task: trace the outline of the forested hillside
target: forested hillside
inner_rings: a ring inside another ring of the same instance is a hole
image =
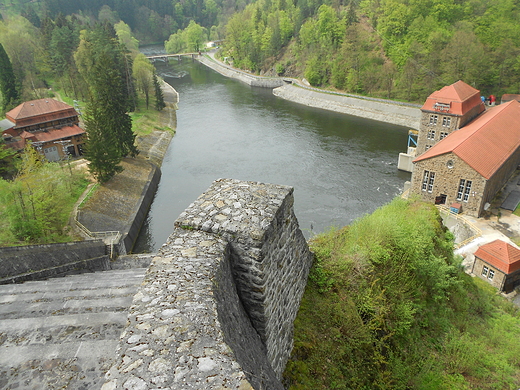
[[[69,21],[76,20],[84,24],[92,24],[99,21],[114,24],[122,20],[142,44],[168,41],[167,50],[174,51],[202,47],[201,41],[224,39],[221,57],[226,57],[238,67],[257,73],[304,77],[313,85],[367,95],[420,102],[433,91],[460,79],[487,94],[520,93],[520,2],[516,0],[329,0],[242,0],[238,1],[224,0],[57,0],[13,1],[1,0],[0,10],[7,22],[19,13],[44,35],[49,19],[56,20],[65,15]],[[26,51],[35,49],[22,43]],[[0,42],[5,43],[0,31]]]
[[[487,94],[520,93],[520,3],[516,0],[476,0],[468,1],[446,0],[388,0],[336,1],[328,2],[305,0],[293,2],[282,0],[258,0],[233,16],[226,27],[225,56],[232,57],[237,66],[257,72],[261,71],[293,76],[304,76],[313,85],[330,87],[355,93],[420,102],[433,91],[460,79]]]

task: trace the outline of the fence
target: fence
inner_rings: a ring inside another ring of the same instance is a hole
[[[461,223],[471,230],[474,234],[460,242],[455,244],[455,248],[460,248],[482,235],[482,231],[471,222],[463,216],[455,213],[450,210],[450,208],[444,205],[436,205],[443,220],[445,225],[448,225],[447,220],[450,218],[454,219],[457,223]]]

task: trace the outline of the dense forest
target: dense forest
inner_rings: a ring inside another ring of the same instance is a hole
[[[292,0],[231,1],[227,0],[79,0],[75,1],[63,0],[10,1],[2,0],[0,6],[4,21],[0,29],[0,40],[11,57],[27,57],[42,49],[47,52],[54,48],[77,44],[80,26],[100,21],[114,24],[123,21],[142,44],[167,42],[167,49],[171,52],[200,48],[205,40],[224,40],[221,56],[229,58],[236,66],[256,73],[306,78],[312,85],[366,95],[416,102],[420,102],[433,91],[461,79],[486,94],[520,93],[520,3],[516,0]],[[53,23],[62,29],[64,17],[76,31],[75,41],[60,42],[57,36],[52,37],[49,27]],[[17,73],[45,73],[45,60]],[[12,34],[21,34],[22,40],[13,48]],[[24,53],[16,53],[24,47]]]
[[[460,79],[487,94],[520,93],[520,3],[515,0],[476,0],[468,1],[446,0],[376,0],[319,2],[310,0],[288,1],[259,0],[247,6],[245,10],[232,16],[226,27],[225,55],[234,58],[236,65],[253,71],[305,77],[312,85],[329,87],[354,93],[420,102],[433,91]]]

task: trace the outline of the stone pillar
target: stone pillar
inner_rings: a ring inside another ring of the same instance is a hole
[[[293,325],[306,284],[308,274],[312,261],[312,257],[293,211],[293,187],[225,179],[219,179],[178,217],[175,223],[176,228],[199,230],[219,235],[231,244],[231,265],[239,295],[246,311],[267,350],[268,359],[276,374],[281,377],[292,348],[293,340]]]

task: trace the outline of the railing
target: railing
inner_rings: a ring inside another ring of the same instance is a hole
[[[79,228],[84,234],[93,239],[102,239],[107,247],[109,253],[110,259],[114,259],[116,252],[114,247],[118,245],[122,235],[120,231],[110,231],[92,232],[82,224],[81,224],[77,218],[79,212],[76,210],[74,217],[74,222],[77,228]]]
[[[122,235],[120,231],[110,231],[92,232],[80,222],[79,223],[78,216],[80,211],[78,210],[82,203],[95,187],[91,186],[80,198],[80,199],[76,204],[73,210],[73,221],[75,226],[86,236],[91,239],[102,239],[107,247],[108,252],[110,259],[114,259],[116,253],[115,248],[116,245],[119,245]],[[119,252],[122,253],[121,249]]]
[[[462,223],[469,227],[475,234],[472,236],[457,244],[455,244],[455,248],[460,248],[464,246],[478,237],[482,236],[482,231],[471,222],[463,216],[455,213],[450,210],[451,209],[444,205],[435,205],[439,210],[440,216],[444,215],[455,218],[457,221]]]

